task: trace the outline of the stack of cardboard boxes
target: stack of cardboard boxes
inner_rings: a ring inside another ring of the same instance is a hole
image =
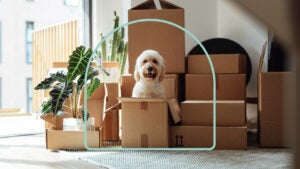
[[[215,69],[216,77],[216,94],[217,98],[216,105],[216,149],[246,149],[247,147],[246,109],[246,105],[245,100],[246,96],[246,75],[244,74],[246,69],[245,56],[238,54],[229,54],[225,55],[210,55],[212,61]],[[187,59],[188,72],[185,76],[185,101],[181,103],[182,114],[182,126],[171,126],[171,147],[212,147],[213,143],[213,103],[212,99],[213,94],[213,90],[211,69],[208,63],[208,60],[205,55],[190,55]]]
[[[168,108],[170,103],[164,99],[137,99],[131,98],[132,90],[135,83],[133,76],[122,76],[121,96],[120,100],[122,103],[122,121],[121,119],[122,138],[121,143],[123,147],[169,147],[170,126],[169,121],[169,112]],[[184,95],[178,91],[182,88],[180,83],[182,82],[180,74],[185,72],[185,40],[184,32],[174,27],[163,23],[151,22],[146,22],[130,25],[128,28],[128,38],[129,72],[133,73],[134,71],[137,57],[146,49],[152,49],[156,50],[164,57],[166,74],[163,83],[167,99],[180,99]],[[139,19],[154,18],[168,20],[184,27],[184,10],[181,8],[175,5],[165,1],[160,1],[162,9],[158,10],[153,1],[146,1],[128,11],[128,20],[131,21]]]
[[[158,51],[164,58],[166,75],[162,83],[164,87],[167,99],[177,99],[181,104],[182,117],[181,121],[182,126],[179,126],[178,120],[170,117],[168,109],[168,102],[164,99],[144,99],[130,98],[135,81],[132,75],[124,75],[122,78],[121,93],[122,113],[122,134],[121,141],[122,147],[192,147],[203,148],[211,147],[213,142],[213,132],[212,123],[213,119],[212,102],[212,77],[209,65],[205,56],[188,56],[188,63],[185,64],[184,33],[176,28],[165,24],[148,22],[132,25],[128,28],[129,58],[129,71],[131,74],[134,70],[136,58],[146,49],[153,49]],[[217,75],[217,141],[217,148],[222,149],[246,149],[247,145],[246,110],[245,98],[246,92],[246,60],[245,56],[236,54],[237,55],[219,55],[211,56],[214,64]],[[184,13],[183,9],[168,2],[164,1],[160,1],[162,9],[158,10],[156,9],[153,1],[147,1],[131,9],[128,13],[129,21],[145,18],[154,18],[165,19],[183,26],[184,24]],[[185,65],[188,65],[188,70],[186,75]]]

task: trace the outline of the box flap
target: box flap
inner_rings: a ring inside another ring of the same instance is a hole
[[[119,101],[124,102],[166,102],[165,99],[161,98],[140,98],[124,97],[119,97],[119,99],[118,97]]]
[[[267,45],[267,42],[265,42],[263,46],[262,51],[260,58],[258,69],[258,73],[262,72],[263,63],[266,49]]]
[[[152,9],[156,9],[156,6],[153,0],[149,0],[147,1],[146,1],[132,8],[131,10],[141,10]],[[162,9],[182,9],[182,8],[175,5],[169,2],[163,1],[165,0],[160,0],[160,2]]]

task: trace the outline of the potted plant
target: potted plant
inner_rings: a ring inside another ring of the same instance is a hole
[[[83,46],[79,46],[74,50],[69,58],[67,70],[67,73],[59,72],[52,74],[37,85],[34,89],[37,90],[43,90],[50,89],[50,97],[47,101],[42,104],[41,109],[41,118],[47,121],[54,123],[61,123],[61,119],[67,117],[71,117],[75,119],[81,119],[82,122],[83,112],[81,102],[81,96],[84,86],[84,78],[86,69],[88,65],[87,64],[92,54],[92,49],[87,49]],[[98,76],[100,67],[96,67],[90,66],[88,73],[87,82],[87,97],[90,97],[95,90],[99,87],[100,83]],[[63,124],[55,124],[57,129],[61,129]]]
[[[108,69],[105,67],[107,71],[109,71],[109,67],[118,67],[119,70],[117,76],[120,77],[123,73],[124,75],[125,66],[127,58],[128,44],[124,39],[125,35],[125,29],[123,28],[119,30],[114,32],[112,40],[110,40],[108,44],[105,40],[102,44],[101,49],[102,50],[98,51],[98,55],[101,56],[103,62],[110,62]],[[114,29],[118,27],[119,27],[119,17],[116,12],[115,10],[114,12],[114,17],[115,15],[114,22]],[[102,40],[104,38],[102,34],[100,35]],[[113,77],[112,72],[110,77]],[[105,65],[105,64],[106,63],[102,64]]]

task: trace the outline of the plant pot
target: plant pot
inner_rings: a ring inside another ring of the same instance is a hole
[[[63,130],[66,131],[79,131],[84,129],[84,124],[83,119],[71,118],[64,118],[63,121]],[[95,127],[95,122],[94,117],[90,117],[87,122],[87,130],[93,130],[95,129],[94,125]]]

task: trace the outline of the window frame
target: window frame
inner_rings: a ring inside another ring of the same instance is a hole
[[[31,46],[31,49],[32,47],[32,34],[31,37],[30,42],[28,38],[29,24],[33,24],[32,25],[31,33],[34,29],[34,22],[32,21],[26,21],[25,28],[25,42],[26,58],[26,63],[28,64],[32,64],[32,49],[31,50],[30,53],[28,49],[28,45]]]
[[[32,113],[32,96],[33,98],[32,94],[33,96],[32,85],[32,79],[31,77],[27,77],[26,80],[26,107],[27,113]]]

